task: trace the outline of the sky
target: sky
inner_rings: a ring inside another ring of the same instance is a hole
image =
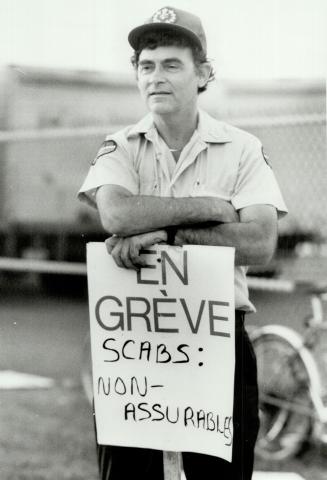
[[[171,0],[168,5],[189,10],[201,17],[208,38],[208,55],[213,61],[218,76],[225,78],[309,78],[326,77],[327,53],[327,0]],[[129,61],[132,51],[127,42],[127,34],[134,27],[139,25],[159,8],[168,4],[158,0],[0,0],[0,64],[19,64],[43,67],[54,67],[124,73],[132,72]]]

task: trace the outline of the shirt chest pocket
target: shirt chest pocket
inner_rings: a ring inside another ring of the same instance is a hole
[[[204,164],[196,166],[194,173],[194,180],[192,188],[192,196],[213,196],[221,198],[225,200],[230,201],[233,195],[237,177],[237,173],[230,169],[227,168],[217,162],[213,164],[209,162],[201,162]]]

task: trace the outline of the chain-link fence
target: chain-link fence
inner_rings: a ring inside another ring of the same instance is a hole
[[[322,114],[302,114],[277,117],[252,119],[251,121],[238,121],[234,123],[256,135],[262,142],[269,156],[269,161],[276,175],[284,197],[289,210],[289,215],[282,220],[280,226],[281,233],[312,233],[320,237],[327,238],[327,214],[324,207],[327,203],[326,127],[326,117]]]
[[[290,213],[280,223],[280,234],[312,237],[322,240],[327,238],[327,215],[324,210],[327,199],[326,183],[327,178],[326,117],[326,83],[324,79],[285,79],[283,80],[260,80],[254,81],[246,80],[218,82],[212,84],[201,101],[205,109],[220,119],[252,133],[260,139],[269,158],[269,162],[274,170]]]

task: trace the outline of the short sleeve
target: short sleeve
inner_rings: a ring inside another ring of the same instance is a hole
[[[262,145],[258,139],[254,137],[246,144],[240,161],[238,174],[233,196],[231,201],[236,210],[247,207],[252,205],[261,204],[273,205],[277,210],[279,219],[287,213],[287,208],[284,201],[275,176],[271,166],[269,165],[267,156],[264,152]]]
[[[123,139],[118,136],[110,136],[106,138],[92,163],[88,173],[78,193],[78,199],[85,201],[92,206],[96,208],[95,195],[97,190],[100,186],[107,185],[118,185],[123,187],[128,190],[133,194],[137,194],[139,190],[139,180],[138,175],[134,168],[133,157],[129,150],[127,140]]]

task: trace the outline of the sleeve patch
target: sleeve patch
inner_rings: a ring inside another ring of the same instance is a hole
[[[97,161],[101,156],[112,153],[117,149],[117,143],[113,140],[105,140],[102,145],[97,155],[93,161],[92,161],[91,165],[95,165]]]
[[[267,153],[265,151],[263,147],[262,148],[262,155],[267,165],[271,168],[272,168],[270,163],[269,161],[269,157]]]

